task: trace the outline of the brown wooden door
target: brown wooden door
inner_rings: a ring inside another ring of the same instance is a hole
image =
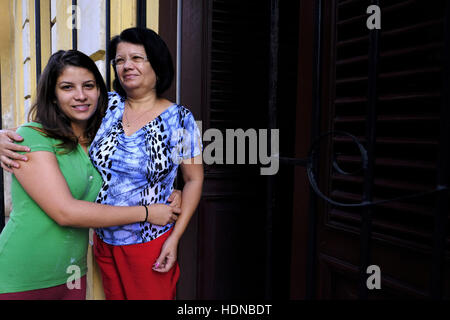
[[[205,163],[205,177],[202,198],[198,209],[180,245],[180,263],[183,270],[178,289],[178,299],[189,299],[263,298],[265,294],[265,252],[266,244],[265,193],[265,177],[260,175],[260,165],[249,165],[249,145],[247,140],[245,150],[247,154],[245,164],[237,164],[236,152],[232,163],[226,163],[227,145],[233,143],[226,136],[226,130],[266,128],[267,93],[267,30],[268,12],[266,6],[258,6],[256,1],[194,1],[183,1],[182,40],[182,76],[181,100],[202,123],[203,132],[209,129],[217,129],[223,136],[223,163]],[[213,141],[204,141],[204,148]]]
[[[301,299],[306,298],[307,266],[311,259],[308,249],[308,236],[312,234],[316,240],[314,289],[316,298],[357,298],[359,293],[361,254],[361,219],[364,209],[335,206],[312,196],[305,168],[285,161],[271,185],[275,188],[272,219],[266,220],[267,208],[272,205],[267,196],[268,178],[259,175],[259,165],[206,165],[204,191],[199,208],[183,238],[180,248],[180,262],[183,270],[178,289],[178,298],[197,299],[259,298],[267,297]],[[377,81],[377,109],[373,185],[373,201],[396,198],[436,188],[440,170],[438,163],[445,145],[441,138],[445,88],[443,84],[444,10],[446,1],[426,2],[419,0],[380,1],[382,17],[379,66]],[[369,79],[369,31],[366,27],[368,0],[339,0],[321,1],[320,92],[314,95],[314,82],[317,70],[314,37],[316,31],[315,6],[319,1],[280,2],[277,118],[280,131],[280,155],[292,158],[306,158],[311,143],[312,129],[317,124],[320,131],[341,130],[356,136],[367,149],[366,131]],[[270,9],[266,1],[183,1],[182,103],[193,111],[196,118],[202,120],[203,131],[214,127],[223,132],[227,129],[267,128],[268,56]],[[373,211],[369,263],[381,267],[381,290],[369,291],[369,298],[393,298],[426,297],[430,291],[435,211],[446,207],[439,204],[435,193],[427,196],[388,202],[375,206]],[[318,180],[320,189],[335,201],[353,203],[361,202],[365,178],[360,170],[360,154],[349,136],[336,135],[322,141]],[[349,176],[332,171],[331,161],[333,153],[342,169],[356,174]],[[316,96],[320,98],[321,117],[316,124],[313,118]],[[168,20],[173,22],[173,1],[166,1]],[[445,297],[449,296],[450,278],[447,267],[445,277]],[[318,219],[315,226],[308,225],[309,212]],[[170,37],[173,30],[166,25],[160,31]],[[447,232],[446,262],[448,267],[449,245]]]

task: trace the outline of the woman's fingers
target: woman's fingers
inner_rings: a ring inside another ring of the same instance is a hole
[[[14,159],[19,159],[22,155],[14,153],[13,151],[29,152],[30,151],[29,147],[22,145],[15,144],[14,141],[22,141],[23,139],[21,136],[14,132],[9,130],[0,130],[0,150],[2,155],[6,155],[9,156]]]
[[[169,203],[170,201],[170,206],[173,207],[180,207],[181,205],[181,200],[182,192],[179,190],[175,189],[169,197],[168,200]]]
[[[181,208],[177,207],[173,207],[171,208],[173,213],[178,214],[182,213],[181,212]]]
[[[158,272],[166,272],[170,270],[174,265],[176,261],[177,257],[177,252],[178,240],[169,236],[165,241],[161,248],[161,252],[159,256],[155,262],[152,269]]]
[[[4,130],[0,130],[0,144],[6,142],[10,142],[15,141],[20,142],[18,141],[23,141],[23,137],[22,137],[14,131],[9,129],[2,129]]]
[[[3,170],[8,172],[13,173],[13,171],[10,167],[6,166],[3,162],[0,164],[3,169]]]
[[[3,168],[7,171],[12,173],[11,167],[18,168],[20,167],[20,166],[18,162],[14,161],[8,157],[2,155],[1,157],[0,155],[0,160]]]
[[[169,271],[171,269],[175,262],[175,259],[171,258],[172,257],[167,257],[166,259],[158,269],[159,270],[154,270],[156,271],[164,273]]]
[[[16,152],[29,152],[30,148],[26,146],[16,144],[12,141],[20,141],[24,139],[16,133],[12,131],[5,131],[0,131],[0,159],[2,168],[7,171],[12,173],[11,167],[19,168],[20,167],[19,163],[13,160],[18,160],[27,161],[28,159],[26,155],[20,154]]]
[[[172,255],[168,253],[168,254],[161,253],[161,254],[156,261],[152,269],[155,271],[163,273],[168,272],[173,266],[176,260]]]
[[[181,208],[175,207],[171,207],[167,205],[163,204],[152,204],[149,208],[149,216],[147,219],[148,222],[158,225],[166,225],[170,223],[174,223],[178,218],[178,216],[181,212]]]
[[[14,131],[12,130],[1,130],[0,133],[5,133],[7,137],[8,137],[13,140],[19,142],[19,141],[23,141],[23,137],[22,137]]]
[[[13,151],[29,152],[29,149],[28,147],[13,144],[11,145],[15,146],[8,149],[3,150],[2,155],[3,156],[5,156],[11,159],[26,161],[28,160],[27,156]],[[25,147],[28,151],[25,151],[24,149]]]
[[[171,217],[169,223],[173,223],[177,221],[178,217],[178,216],[181,212],[181,208],[171,208],[172,210]]]

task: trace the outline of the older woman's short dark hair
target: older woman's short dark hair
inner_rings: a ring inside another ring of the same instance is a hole
[[[157,77],[156,90],[157,95],[159,96],[171,86],[174,75],[174,70],[172,58],[167,46],[163,39],[155,32],[151,29],[134,27],[123,30],[121,34],[111,39],[108,51],[109,57],[115,59],[118,43],[125,42],[144,46],[147,57]],[[122,96],[126,98],[126,93],[119,81],[116,69],[114,67],[115,78],[113,82],[113,89]]]

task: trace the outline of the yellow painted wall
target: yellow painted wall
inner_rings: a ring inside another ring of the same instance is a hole
[[[70,0],[57,0],[56,3],[57,8],[56,9],[56,28],[57,46],[56,50],[67,50],[72,49],[72,30],[68,28],[67,24],[71,25],[72,17],[71,19],[72,9],[71,11],[72,1]]]
[[[147,19],[146,23],[148,28],[149,28],[158,33],[159,27],[159,0],[147,0],[147,11],[146,13]]]
[[[40,25],[41,29],[41,70],[44,69],[50,57],[51,53],[51,24],[50,9],[50,0],[40,0],[40,13],[41,21]]]
[[[13,1],[14,11],[14,17],[15,19],[13,27],[14,29],[14,46],[15,54],[12,62],[14,65],[14,86],[15,90],[14,113],[15,117],[14,118],[15,122],[14,124],[16,127],[20,125],[20,121],[24,118],[24,94],[23,71],[23,63],[22,44],[23,46],[22,37],[22,1]]]
[[[136,0],[112,0],[111,3],[111,35],[112,37],[119,34],[124,29],[136,26],[136,8],[137,10]]]
[[[13,13],[12,1],[8,0],[0,0],[0,71],[1,91],[2,123],[2,128],[13,127],[15,122],[15,112],[13,107],[15,103],[15,65],[14,61],[15,51],[15,47],[12,45],[14,42],[15,31],[13,27]],[[10,192],[9,187],[11,179],[11,175],[8,173],[3,173],[4,179],[5,214],[8,217],[11,210]]]
[[[10,34],[11,17],[10,12],[10,6],[11,2],[8,0],[0,0],[0,25],[2,32],[0,32],[0,53],[2,53],[6,50],[8,46],[7,45],[11,39]]]
[[[11,1],[7,0],[0,0],[0,30],[2,30],[0,33],[0,72],[1,78],[0,78],[2,89],[1,101],[2,109],[2,119],[8,118],[8,113],[12,112],[12,100],[14,96],[12,93],[12,87],[11,77],[13,64],[11,60],[14,55],[14,49],[11,45],[13,42],[12,28],[11,27],[13,24],[11,20],[12,19],[11,12]]]
[[[32,101],[34,101],[36,96],[37,81],[36,74],[36,38],[35,15],[35,0],[27,0],[28,8],[28,21],[30,33],[29,38],[30,36],[30,54],[27,58],[30,64],[30,76],[29,82],[31,95],[28,99],[31,108]],[[26,116],[28,115],[23,115]]]

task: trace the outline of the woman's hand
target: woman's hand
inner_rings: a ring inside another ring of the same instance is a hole
[[[13,151],[19,151],[28,152],[31,150],[26,146],[19,145],[14,143],[14,141],[22,141],[23,139],[20,135],[15,132],[11,130],[0,130],[0,155],[1,167],[6,171],[12,173],[11,167],[18,168],[20,167],[19,163],[13,159],[18,160],[27,161],[28,159],[27,157]]]
[[[157,272],[165,273],[169,271],[174,265],[177,259],[177,255],[178,239],[170,235],[163,244],[160,255],[154,264],[152,269]]]
[[[162,204],[153,204],[148,206],[149,214],[147,221],[153,224],[164,226],[166,224],[175,222],[178,218],[178,216],[181,212],[181,208],[173,207],[168,205]]]
[[[170,207],[174,207],[181,208],[182,200],[182,193],[180,190],[174,189],[174,190],[170,196],[167,201],[170,202]]]

